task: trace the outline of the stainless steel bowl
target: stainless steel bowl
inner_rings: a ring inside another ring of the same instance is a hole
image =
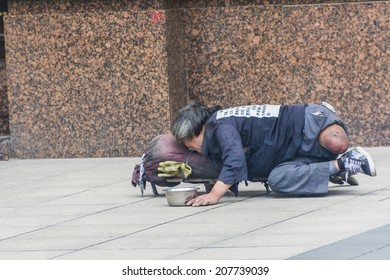
[[[174,187],[170,188],[164,189],[166,198],[170,206],[186,206],[186,203],[193,198],[197,197],[197,192],[198,188],[196,187]]]

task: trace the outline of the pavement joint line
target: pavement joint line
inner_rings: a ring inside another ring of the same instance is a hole
[[[49,228],[63,224],[74,221],[80,219],[97,214],[123,207],[134,204],[140,203],[147,200],[155,198],[153,197],[149,197],[151,198],[147,198],[133,202],[125,204],[119,205],[101,210],[99,211],[83,215],[79,217],[72,218],[72,219],[53,224],[43,227],[42,227],[32,230],[15,235],[1,239],[0,238],[0,242],[22,236],[40,231]]]
[[[141,229],[137,231],[103,241],[83,247],[61,255],[56,256],[50,259],[54,259],[93,247],[120,239],[142,232],[164,225],[180,220],[217,209],[222,207],[229,206],[233,204],[238,203],[250,199],[268,194],[267,192],[263,192],[253,196],[248,197],[229,203],[221,204],[205,210],[181,217],[177,218],[158,224],[145,228]],[[193,250],[174,256],[175,257],[188,254],[189,253],[197,251],[201,249],[210,248],[210,246],[241,236],[243,236],[252,232],[277,224],[302,216],[306,215],[311,213],[334,205],[345,202],[345,200],[341,201],[338,201],[320,208],[315,209],[277,222],[258,228],[242,233],[242,234],[227,238]],[[347,199],[346,201],[355,199],[358,197],[372,193],[379,190],[374,190],[367,193],[362,194],[358,196]]]
[[[65,172],[57,174],[48,175],[47,177],[43,178],[45,180],[50,179],[61,176],[69,174],[73,174],[77,172],[89,170],[87,169],[92,169],[95,167],[85,167],[85,168],[74,170],[65,171]],[[11,168],[15,167],[15,165],[11,165],[11,166],[4,168],[0,168],[0,170],[10,169]],[[36,179],[33,179],[29,180],[23,180],[23,182],[28,181],[36,181]]]
[[[130,203],[116,206],[98,211],[93,213],[91,213],[78,217],[68,220],[53,224],[43,227],[25,232],[15,235],[1,239],[0,238],[0,242],[33,233],[49,228],[80,219],[97,214],[123,207],[134,204],[140,203],[147,200],[153,199],[156,197],[154,196],[153,196]],[[235,203],[237,203],[241,201],[262,195],[264,194],[262,193],[263,194],[256,195],[232,202],[233,203],[222,204],[216,207],[211,208],[214,209],[218,208]],[[211,207],[210,209],[204,211],[195,213],[188,216],[196,215],[194,214],[210,211]],[[94,245],[87,246],[87,248],[93,246],[100,245],[98,244]],[[184,217],[172,220],[173,221],[181,219],[186,217]],[[128,234],[125,236],[129,235],[137,233],[138,232],[133,233]],[[118,237],[112,240],[118,239],[123,237]],[[160,225],[156,225],[152,227],[155,227]],[[169,221],[165,223],[168,223],[172,221]],[[110,240],[106,241],[109,242]]]
[[[261,192],[255,195],[245,197],[231,202],[223,203],[219,205],[215,205],[207,209],[168,221],[121,236],[118,236],[109,240],[105,240],[96,244],[88,245],[82,248],[76,249],[59,250],[68,253],[52,257],[52,259],[58,258],[62,256],[70,254],[86,249],[102,244],[110,242],[114,240],[119,239],[135,234],[179,220],[180,220],[217,209],[223,207],[228,206],[250,199],[269,194]],[[185,255],[198,250],[213,248],[213,245],[241,236],[245,235],[258,230],[301,216],[341,203],[359,198],[377,192],[385,190],[389,190],[389,185],[373,190],[339,201],[327,205],[299,215],[278,222],[245,232],[241,234],[211,243],[210,244],[178,255]],[[5,240],[14,238],[49,228],[83,218],[126,206],[134,204],[141,203],[150,199],[156,198],[153,196],[133,202],[119,205],[101,210],[93,213],[86,214],[82,216],[73,218],[69,220],[60,222],[16,235],[2,239],[0,239],[0,242]],[[88,191],[103,187],[105,186],[99,186],[82,192]],[[389,199],[390,197],[386,198],[383,198],[377,201],[383,201]],[[124,180],[109,184],[115,184],[123,181]],[[382,247],[383,248],[390,246],[390,244]],[[376,250],[382,249],[380,247]]]
[[[70,194],[55,198],[52,198],[45,201],[42,201],[43,204],[49,202],[64,198],[83,193],[91,191],[105,187],[120,183],[129,181],[127,179],[125,180],[118,181],[111,183],[102,185],[92,186],[88,189],[77,192],[72,193]]]
[[[319,208],[314,210],[290,217],[270,224],[260,227],[244,232],[240,234],[236,235],[226,238],[220,240],[209,244],[205,246],[199,247],[193,250],[170,257],[172,258],[170,259],[174,258],[189,254],[203,249],[208,249],[213,248],[216,244],[246,235],[259,230],[275,225],[294,219],[298,217],[306,215],[327,207],[331,205],[327,205],[326,207]]]
[[[356,259],[360,257],[364,256],[368,254],[370,254],[377,251],[381,250],[390,246],[390,244],[386,244],[388,245],[385,245],[381,247],[374,249],[376,250],[371,250],[369,251],[354,257],[351,259]],[[322,247],[324,247],[323,245]]]
[[[330,244],[326,244],[302,253],[300,253],[289,258],[289,259],[315,251],[320,250],[329,246],[329,245],[331,246],[341,241],[342,242],[350,238],[353,238],[358,235],[364,234],[368,232],[373,231],[371,230],[369,230],[362,233],[353,235],[353,236],[346,238],[343,239]],[[375,249],[362,253],[359,255],[354,256],[350,258],[351,260],[356,259],[369,254],[379,251],[390,246],[390,244],[387,244],[380,247],[376,247]],[[374,230],[379,228],[377,228],[373,229]]]
[[[221,204],[205,210],[181,217],[155,225],[124,235],[120,236],[107,240],[94,244],[89,245],[82,248],[77,249],[62,255],[56,256],[51,259],[54,259],[66,255],[70,254],[99,245],[106,243],[148,230],[157,227],[179,220],[180,220],[196,215],[214,210],[219,208],[224,207],[250,199],[269,194],[267,193],[259,193],[259,194],[241,199],[228,203]],[[151,199],[155,198],[154,196],[131,203],[116,206],[105,209],[68,220],[50,225],[26,232],[12,236],[6,238],[0,239],[0,242],[32,233],[56,226],[76,220],[115,209],[142,202]],[[238,235],[214,242],[210,244],[182,254],[177,255],[179,256],[184,255],[193,252],[197,251],[201,249],[211,248],[211,246],[234,238],[248,234],[267,227],[287,221],[328,207],[345,201],[339,201],[332,204],[286,219],[258,228],[248,231]],[[374,190],[349,199],[347,200],[352,200],[365,195],[384,189],[385,188]]]
[[[77,249],[67,253],[63,254],[51,258],[49,259],[54,259],[78,252],[87,249],[100,245],[114,241],[142,232],[158,227],[177,221],[181,220],[200,214],[224,207],[250,199],[268,194],[269,193],[264,192],[256,195],[233,201],[229,203],[225,203],[205,209],[205,210],[194,213],[177,218],[157,224],[138,230],[130,233],[106,240]]]
[[[0,252],[16,252],[14,253],[23,252],[54,252],[65,251],[69,251],[72,249],[49,249],[39,250],[29,249],[31,250],[27,249],[22,249],[24,250],[1,250]],[[0,258],[0,262],[4,259]]]
[[[350,199],[354,199],[359,198],[363,196],[364,196],[380,191],[387,190],[388,186],[387,186],[377,189],[364,193],[363,193],[352,198]],[[378,200],[380,201],[384,200],[382,199],[383,200]]]
[[[4,186],[5,187],[9,189],[15,188],[16,187],[20,187],[24,185],[26,183],[32,182],[36,182],[37,181],[36,179],[32,179],[28,180],[24,179],[26,180],[13,180],[11,181],[17,184],[13,186]],[[53,178],[68,174],[72,174],[75,172],[69,172],[67,173],[63,173],[49,177],[43,178],[42,181],[45,181],[53,179]],[[127,182],[128,180],[127,178],[126,180],[122,180],[114,183],[105,184],[104,186],[108,186],[114,184],[122,182]],[[94,188],[104,187],[102,186],[104,185],[99,185]],[[4,187],[1,184],[0,187]]]
[[[342,201],[338,201],[316,209],[303,213],[284,219],[267,225],[250,230],[237,235],[226,238],[223,239],[209,244],[210,245],[203,246],[190,251],[173,256],[170,259],[178,257],[192,253],[200,250],[203,249],[213,248],[213,246],[219,243],[246,235],[265,228],[285,222],[296,218],[310,214],[315,212],[338,204],[343,203],[346,201],[353,200],[360,197],[365,195],[370,194],[383,189],[383,188],[375,190],[374,190]]]

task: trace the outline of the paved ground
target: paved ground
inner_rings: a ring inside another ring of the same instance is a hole
[[[372,155],[377,165],[378,176],[374,178],[358,175],[360,186],[353,187],[331,185],[329,195],[322,197],[288,197],[266,192],[261,184],[255,183],[248,186],[240,185],[240,197],[226,195],[219,204],[202,208],[182,207],[169,207],[163,194],[155,198],[148,184],[145,198],[141,197],[138,189],[131,186],[130,179],[134,165],[139,162],[139,158],[35,160],[13,160],[0,162],[0,259],[156,259],[162,260],[189,259],[265,259],[269,260],[300,259],[390,259],[390,147],[367,148]]]

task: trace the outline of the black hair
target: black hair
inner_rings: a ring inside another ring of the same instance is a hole
[[[181,142],[184,140],[191,139],[200,135],[203,127],[212,114],[219,110],[223,108],[219,105],[211,107],[207,107],[199,102],[193,102],[180,110],[178,114],[171,124],[171,128],[172,134],[176,137],[177,141]]]

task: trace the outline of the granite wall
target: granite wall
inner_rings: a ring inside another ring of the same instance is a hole
[[[152,23],[151,10],[144,10],[141,1],[127,1],[127,6],[121,1],[11,1],[9,8],[10,15],[6,17],[6,34],[8,89],[8,94],[10,105],[12,149],[17,158],[87,157],[128,156],[139,155],[146,143],[156,135],[168,131],[170,119],[167,69],[166,36],[164,19]],[[84,4],[95,2],[90,6]]]
[[[281,103],[285,104],[318,102],[322,100],[332,104],[350,127],[352,145],[378,146],[390,144],[390,81],[389,77],[390,55],[390,2],[356,2],[329,4],[333,1],[322,1],[328,4],[308,4],[321,1],[300,1],[283,1],[283,5],[279,5],[280,1],[273,3],[261,5],[262,1],[192,1],[187,5],[193,7],[184,11],[188,83],[188,93],[191,99],[198,99],[208,104],[217,102],[225,106],[250,103]],[[211,7],[204,8],[202,2],[212,3]]]
[[[7,89],[6,70],[5,63],[5,59],[0,59],[0,136],[9,134],[9,115]]]
[[[6,5],[0,1],[0,136],[9,134],[9,118],[8,107],[7,86],[6,73],[5,52],[4,32],[3,15],[6,10]]]
[[[57,0],[53,1],[11,0],[5,23],[9,104],[12,156],[20,158],[140,156],[147,142],[155,136],[169,130],[169,122],[179,108],[191,100],[199,100],[209,105],[218,103],[224,106],[252,103],[291,103],[329,101],[349,125],[353,144],[369,146],[390,145],[389,70],[389,46],[390,40],[389,1],[367,2],[352,1],[284,0],[253,0],[155,1]]]

